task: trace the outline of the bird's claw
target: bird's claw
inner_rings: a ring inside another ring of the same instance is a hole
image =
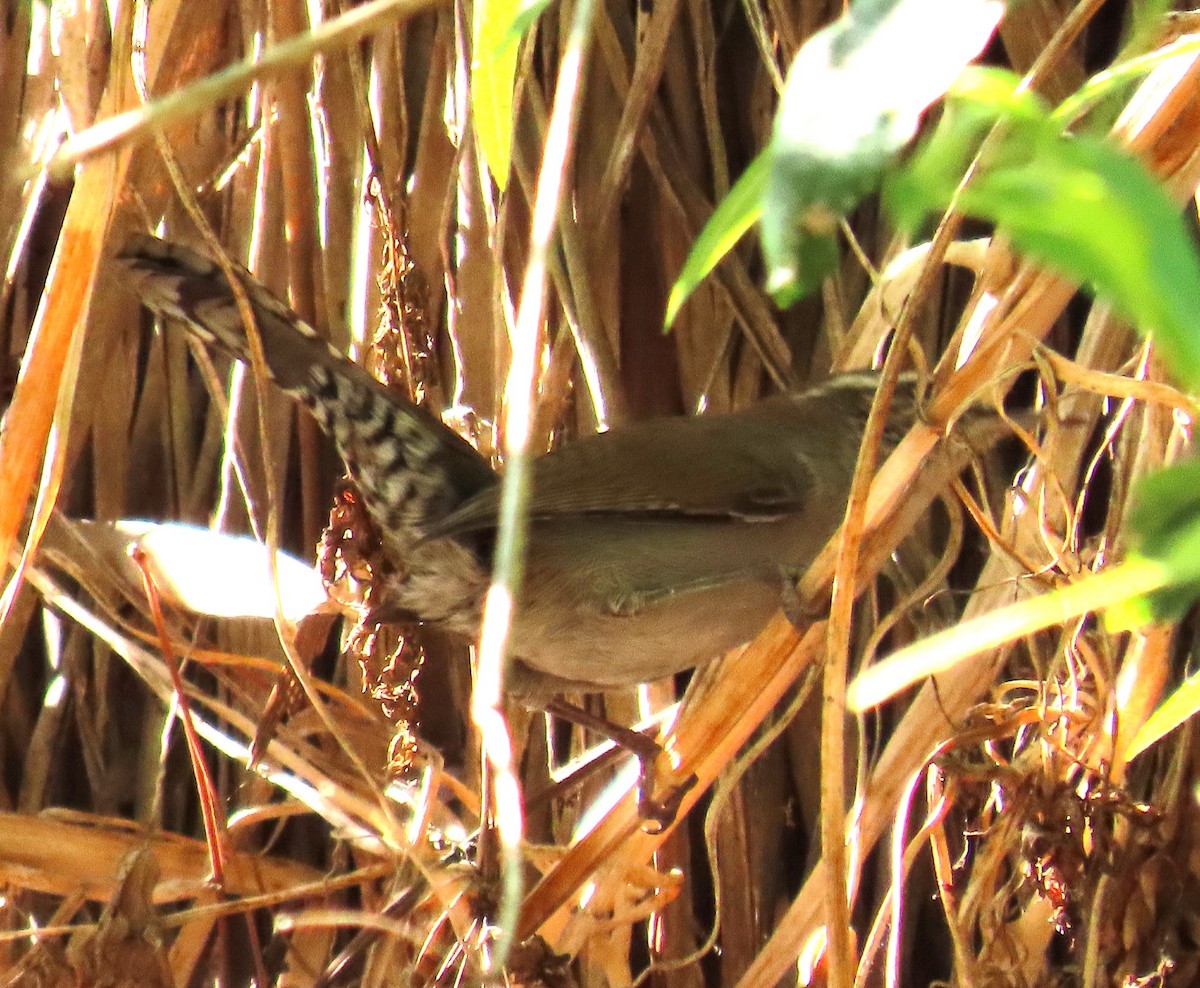
[[[826,615],[827,605],[824,601],[819,602],[802,596],[799,591],[799,584],[804,573],[793,567],[783,567],[781,571],[781,605],[785,615],[798,631],[803,632]]]
[[[661,833],[675,822],[684,797],[699,781],[693,772],[681,781],[672,781],[669,786],[660,787],[656,767],[657,755],[663,752],[657,742],[653,742],[658,754],[654,757],[638,754],[641,769],[638,790],[638,811],[643,831],[652,834]]]
[[[657,787],[653,783],[653,773],[647,774],[644,770],[639,787],[638,811],[643,831],[650,834],[660,834],[675,822],[684,797],[696,784],[698,779],[694,772],[681,782],[675,783],[662,794],[656,792]]]

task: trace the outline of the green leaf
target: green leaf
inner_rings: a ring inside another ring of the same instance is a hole
[[[514,32],[513,26],[522,13],[520,0],[477,0],[473,13],[473,43],[475,56],[471,66],[471,88],[472,114],[479,145],[488,168],[498,188],[503,191],[506,186],[511,163],[513,131],[513,93],[520,35]]]
[[[664,324],[666,330],[671,327],[683,304],[697,286],[729,252],[737,242],[761,216],[762,196],[766,186],[769,164],[768,153],[764,151],[755,158],[714,211],[695,241],[669,296]]]
[[[1134,628],[1156,621],[1178,620],[1189,609],[1200,594],[1200,460],[1189,460],[1151,474],[1140,481],[1134,495],[1134,504],[1130,519],[1134,534],[1134,549],[1129,558],[1153,560],[1165,566],[1170,586],[1146,596],[1133,598],[1110,610],[1106,623],[1115,630]]]
[[[1121,111],[1126,90],[1138,79],[1167,61],[1181,54],[1196,51],[1198,38],[1186,35],[1172,42],[1163,43],[1162,28],[1173,0],[1139,0],[1130,6],[1126,37],[1113,64],[1089,78],[1078,90],[1066,97],[1055,111],[1055,116],[1064,127],[1078,123],[1086,113],[1090,118],[1088,126],[1094,130],[1109,130]]]
[[[1142,726],[1133,739],[1126,753],[1126,758],[1131,759],[1145,750],[1200,711],[1200,672],[1186,679],[1173,694],[1158,707]]]
[[[1064,134],[1061,121],[1038,100],[1017,90],[1015,78],[993,71],[971,71],[953,89],[941,122],[902,170],[887,181],[883,205],[903,227],[914,228],[928,211],[954,205],[962,212],[991,221],[1019,250],[1106,297],[1144,332],[1153,333],[1157,347],[1179,381],[1192,393],[1200,389],[1200,255],[1177,207],[1141,163],[1104,138]],[[1105,613],[1108,626],[1122,629],[1179,617],[1200,595],[1200,462],[1188,462],[1145,479],[1138,488],[1132,521],[1138,542],[1127,563],[1160,574],[1154,589],[1133,589]],[[976,171],[960,191],[961,177],[978,151],[981,155]]]
[[[507,36],[508,42],[515,46],[533,26],[537,19],[545,9],[549,7],[553,0],[524,0],[519,5],[519,9],[511,23]]]
[[[763,245],[769,268],[768,287],[784,305],[813,290],[837,262],[836,237],[839,219],[878,186],[884,170],[915,133],[921,113],[945,91],[962,70],[987,44],[1004,10],[998,0],[856,0],[843,17],[811,38],[799,51],[789,71],[771,146],[771,168],[763,210]]]
[[[944,209],[951,201],[964,166],[991,122],[1003,117],[1003,126],[989,139],[984,160],[956,203],[961,211],[992,221],[1021,251],[1106,297],[1144,332],[1154,332],[1157,345],[1178,378],[1192,390],[1200,388],[1200,258],[1177,207],[1142,165],[1110,142],[1093,137],[1064,135],[1041,104],[1026,100],[965,103],[954,101],[936,132],[885,190],[885,205],[901,225],[911,228],[926,209]]]
[[[884,204],[893,220],[901,229],[914,230],[930,211],[941,211],[950,203],[984,138],[1000,118],[1042,119],[1048,110],[1036,95],[1018,92],[1020,78],[1009,71],[991,68],[969,67],[951,88],[943,116],[931,138],[923,142],[904,168],[890,176],[885,184]]]
[[[1136,548],[1143,554],[1165,558],[1171,555],[1181,530],[1193,519],[1200,517],[1200,460],[1187,460],[1144,477],[1138,484],[1134,494],[1130,519],[1137,536]],[[1200,557],[1194,561],[1195,575],[1200,576]]]

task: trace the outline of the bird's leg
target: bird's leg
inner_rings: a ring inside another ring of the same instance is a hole
[[[656,740],[649,735],[614,723],[567,702],[558,697],[553,697],[539,704],[546,713],[600,734],[637,757],[641,768],[638,805],[639,814],[645,821],[655,825],[655,833],[673,823],[683,797],[695,782],[694,776],[661,797],[656,799],[656,762],[663,750]]]
[[[782,566],[781,571],[781,605],[785,615],[795,628],[802,633],[815,623],[828,615],[828,597],[822,597],[815,600],[802,597],[799,591],[800,583],[805,574],[803,570],[793,566]]]

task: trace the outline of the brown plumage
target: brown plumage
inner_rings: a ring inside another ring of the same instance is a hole
[[[533,465],[526,575],[512,629],[513,690],[535,697],[565,689],[603,689],[650,681],[702,663],[752,638],[778,607],[784,580],[801,574],[840,523],[875,383],[874,374],[846,374],[804,392],[771,397],[739,413],[649,421],[584,438],[540,458]],[[497,515],[498,479],[481,455],[435,418],[393,394],[335,350],[245,272],[238,272],[257,319],[272,380],[308,406],[334,440],[383,535],[395,572],[383,589],[384,607],[471,637],[477,633]],[[230,289],[216,264],[187,249],[150,237],[135,237],[119,255],[147,307],[184,324],[195,336],[239,359],[247,359],[245,332]],[[883,449],[890,450],[914,420],[915,408],[911,380],[896,395]]]

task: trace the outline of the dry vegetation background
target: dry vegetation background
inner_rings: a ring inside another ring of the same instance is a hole
[[[274,396],[262,448],[248,379],[233,387],[249,510],[232,476],[224,414],[178,332],[160,334],[144,319],[109,257],[134,230],[203,243],[197,223],[338,344],[355,343],[398,386],[441,410],[486,450],[494,448],[542,146],[572,4],[551,5],[520,52],[512,178],[503,196],[486,180],[471,125],[469,5],[393,4],[364,35],[306,47],[289,65],[195,91],[152,122],[136,108],[279,44],[352,9],[336,0],[159,0],[151,5],[9,1],[0,24],[2,322],[16,392],[0,441],[0,539],[13,567],[0,633],[0,981],[4,984],[476,984],[495,945],[496,876],[477,867],[478,741],[468,722],[469,657],[451,642],[359,636],[349,659],[318,630],[298,645],[323,680],[321,717],[305,701],[264,719],[284,665],[270,622],[202,619],[169,605],[164,621],[184,665],[190,709],[182,716],[145,590],[123,555],[129,537],[71,519],[150,518],[265,530],[270,489],[279,497],[282,545],[310,560],[332,503],[336,465],[311,423]],[[851,887],[861,983],[1020,985],[1193,984],[1200,975],[1200,862],[1194,796],[1196,738],[1189,725],[1131,763],[1123,755],[1131,733],[1193,660],[1194,624],[1114,636],[1089,619],[961,664],[848,732]],[[743,244],[699,290],[670,335],[660,332],[667,291],[699,229],[769,133],[782,74],[802,41],[841,12],[825,0],[659,0],[597,5],[550,270],[536,422],[542,448],[607,421],[742,405],[766,391],[868,363],[930,255],[922,252],[875,278],[903,249],[868,203],[851,220],[857,245],[819,296],[781,314],[764,297],[755,247]],[[653,984],[765,986],[823,974],[818,936],[828,885],[819,842],[819,665],[825,654],[825,621],[798,637],[781,617],[744,653],[703,672],[681,715],[674,750],[697,779],[680,825],[657,837],[637,829],[629,778],[577,829],[609,778],[604,773],[543,799],[586,740],[513,710],[528,805],[527,883],[508,978],[520,983],[623,985],[649,969]],[[922,284],[917,341],[935,375],[931,421],[977,390],[1002,393],[1023,369],[1018,399],[1048,408],[1033,454],[1015,441],[988,459],[961,492],[919,519],[900,507],[870,513],[850,663],[1100,567],[1124,552],[1131,483],[1185,447],[1188,404],[1167,385],[1149,347],[1109,312],[966,227],[945,264]],[[1011,8],[987,59],[1025,73],[1047,98],[1060,99],[1116,54],[1126,5],[1028,0]],[[1185,55],[1142,82],[1114,127],[1185,204],[1200,182],[1200,66]],[[934,432],[917,429],[875,483],[881,505],[912,489]],[[415,644],[425,647],[413,767],[401,771],[391,740],[408,707]],[[607,714],[631,723],[676,701],[676,683],[606,699]],[[174,565],[242,593],[240,565],[166,547]],[[209,836],[183,732],[195,725],[216,803]],[[1197,28],[1190,14],[1162,23],[1156,45]],[[260,772],[247,771],[247,746],[256,736],[269,746]],[[30,169],[71,132],[57,168]],[[129,131],[87,130],[132,109]],[[814,586],[832,576],[832,555],[809,574]]]

